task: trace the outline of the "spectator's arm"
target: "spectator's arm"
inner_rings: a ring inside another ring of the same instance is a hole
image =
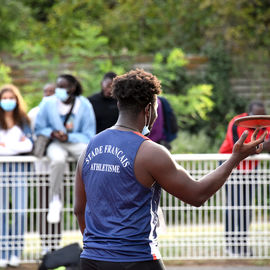
[[[47,137],[50,137],[53,130],[51,127],[49,127],[47,116],[47,107],[45,106],[41,106],[36,118],[35,124],[35,128],[34,128],[36,136],[41,135],[43,135]]]
[[[92,105],[87,101],[88,104],[84,104],[85,106],[83,109],[83,113],[82,113],[80,121],[79,128],[80,131],[68,133],[68,142],[77,143],[79,142],[88,143],[91,138],[96,134],[96,123],[94,111]]]
[[[20,141],[18,142],[12,142],[8,143],[4,146],[0,146],[0,155],[14,155],[31,152],[32,148],[33,148],[33,144],[29,138],[25,137]]]

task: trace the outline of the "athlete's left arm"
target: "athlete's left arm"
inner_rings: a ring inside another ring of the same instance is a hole
[[[75,179],[75,195],[74,214],[76,215],[77,219],[80,229],[81,233],[83,234],[85,227],[85,215],[86,197],[84,184],[82,178],[82,165],[84,160],[86,149],[81,155],[78,161],[76,170]]]

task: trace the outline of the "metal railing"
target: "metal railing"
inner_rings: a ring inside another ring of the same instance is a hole
[[[161,200],[161,207],[164,219],[159,229],[159,245],[164,260],[200,259],[224,259],[243,258],[270,259],[270,187],[269,183],[270,161],[270,155],[265,154],[250,158],[239,166],[221,189],[202,206],[198,208],[185,204],[163,190]],[[36,262],[47,249],[56,248],[75,242],[83,243],[73,211],[74,193],[73,186],[76,163],[70,159],[67,164],[63,183],[62,196],[64,205],[60,224],[52,225],[47,223],[49,175],[48,162],[46,158],[40,161],[32,156],[14,156],[12,157],[0,157],[0,241],[1,257],[7,253],[21,256],[22,262]],[[230,156],[228,155],[212,154],[194,154],[186,155],[174,155],[175,159],[197,180],[216,168]]]

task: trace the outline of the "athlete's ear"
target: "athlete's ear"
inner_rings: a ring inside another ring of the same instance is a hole
[[[148,112],[149,114],[151,107],[151,103],[147,104],[147,106],[145,108],[145,112],[147,113]]]

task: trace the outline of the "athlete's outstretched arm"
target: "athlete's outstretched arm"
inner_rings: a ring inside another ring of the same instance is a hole
[[[78,161],[76,170],[75,179],[75,195],[74,214],[76,215],[77,219],[80,229],[81,233],[83,234],[85,227],[85,215],[86,197],[84,183],[83,184],[82,176],[81,172],[86,150],[81,155]]]
[[[138,160],[141,164],[145,164],[146,170],[153,180],[157,181],[166,191],[185,202],[195,206],[200,206],[222,187],[228,177],[234,168],[238,165],[240,161],[251,155],[260,153],[263,147],[262,144],[266,135],[266,133],[256,140],[257,130],[252,137],[252,141],[249,143],[244,143],[248,133],[244,132],[243,134],[234,146],[233,152],[230,158],[215,170],[202,178],[198,181],[196,181],[179,165],[174,160],[170,153],[164,147],[153,145],[154,143],[149,141],[144,143],[142,151],[144,158]]]

